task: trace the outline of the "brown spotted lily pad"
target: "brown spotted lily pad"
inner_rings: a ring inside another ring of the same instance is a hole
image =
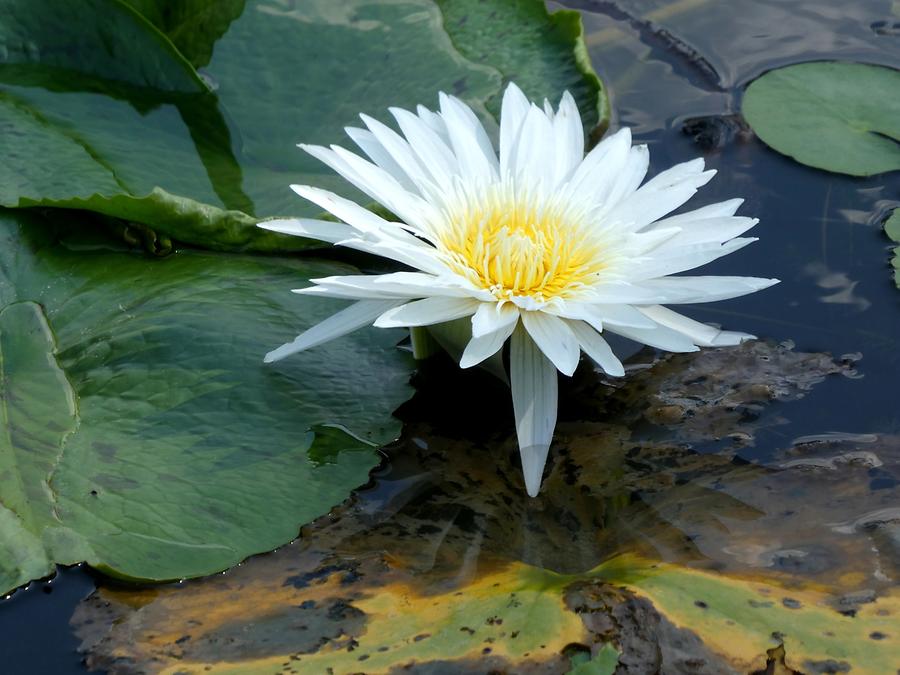
[[[299,540],[270,555],[259,556],[221,576],[177,586],[141,589],[105,586],[80,606],[73,620],[90,666],[118,672],[222,673],[569,673],[683,673],[812,672],[886,673],[900,660],[900,636],[895,629],[900,598],[892,588],[897,563],[896,534],[900,441],[893,437],[831,435],[798,439],[762,464],[741,459],[759,435],[781,426],[780,405],[803,396],[826,376],[853,372],[825,355],[800,353],[787,346],[758,342],[733,349],[633,362],[630,377],[613,383],[581,370],[567,391],[563,420],[541,497],[525,498],[515,466],[515,438],[495,410],[502,385],[483,374],[463,374],[456,383],[470,393],[451,410],[439,401],[454,394],[429,383],[447,381],[445,372],[420,373],[419,395],[407,406],[404,439],[386,450],[389,459],[366,488],[336,511],[305,528]],[[460,415],[481,433],[475,437],[459,428]]]

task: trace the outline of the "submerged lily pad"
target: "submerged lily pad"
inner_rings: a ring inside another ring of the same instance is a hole
[[[51,225],[31,215],[0,211],[0,420],[0,593],[53,572],[55,565],[85,562],[115,576],[159,580],[206,574],[232,566],[252,553],[268,550],[294,537],[300,525],[328,510],[364,481],[379,458],[373,447],[394,437],[399,426],[390,414],[408,395],[408,358],[393,347],[401,335],[391,331],[361,332],[279,367],[263,366],[262,355],[272,347],[335,311],[332,303],[303,301],[283,290],[312,276],[347,273],[349,266],[331,262],[263,258],[182,251],[161,260],[111,246],[107,240],[70,235],[65,218]]]
[[[900,71],[888,67],[842,62],[814,62],[788,66],[770,71],[751,83],[745,93],[742,108],[743,115],[754,131],[766,144],[804,164],[829,171],[857,176],[867,176],[900,169]]]
[[[259,217],[318,214],[318,210],[291,193],[290,183],[311,183],[359,197],[325,167],[295,147],[298,142],[347,144],[344,126],[359,125],[358,112],[389,120],[388,107],[436,106],[438,90],[455,93],[489,116],[484,105],[494,106],[507,79],[523,79],[529,94],[557,99],[565,88],[574,90],[591,128],[607,114],[605,91],[585,58],[578,14],[567,10],[550,15],[539,0],[501,0],[490,32],[472,31],[465,17],[485,10],[473,0],[398,0],[394,2],[313,0],[281,4],[264,1],[160,3],[132,0],[130,5],[147,13],[147,19],[119,0],[95,0],[61,8],[52,36],[72,46],[50,59],[24,57],[0,65],[0,134],[6,142],[0,176],[0,206],[51,206],[87,209],[149,226],[165,237],[218,249],[289,250],[312,244],[253,227]],[[13,25],[0,19],[0,42],[42,45],[50,29],[27,0],[3,0],[7,13],[30,19]],[[202,65],[210,90],[191,68],[185,56]],[[127,53],[127,64],[109,57]],[[183,50],[183,56],[160,31]]]
[[[134,590],[103,588],[79,607],[73,619],[90,666],[116,673],[140,670],[251,673],[282,669],[316,673],[328,666],[336,673],[473,672],[557,673],[587,672],[587,657],[605,672],[734,674],[766,669],[783,644],[785,666],[807,673],[851,666],[853,672],[879,674],[900,658],[900,644],[892,632],[900,602],[889,580],[900,557],[876,515],[897,499],[899,488],[868,491],[873,469],[900,477],[900,438],[838,437],[802,440],[764,467],[734,457],[761,430],[776,430],[780,418],[767,403],[801,398],[827,375],[850,371],[822,354],[806,354],[759,341],[736,348],[667,357],[649,368],[636,363],[628,380],[611,382],[580,370],[560,411],[588,421],[562,421],[542,495],[530,500],[521,490],[513,431],[496,422],[496,394],[504,386],[483,373],[459,374],[456,383],[467,396],[448,391],[448,373],[437,372],[441,386],[429,387],[429,373],[403,414],[409,418],[402,443],[389,448],[391,465],[374,473],[375,486],[306,528],[298,542],[221,575],[170,589]],[[457,438],[460,415],[482,435]]]

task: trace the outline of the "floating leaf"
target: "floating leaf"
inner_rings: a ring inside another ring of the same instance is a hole
[[[150,226],[159,236],[217,249],[289,250],[318,244],[257,229],[254,221],[269,216],[318,215],[318,209],[295,196],[288,185],[307,182],[355,196],[341,179],[296,147],[297,142],[347,143],[344,126],[360,124],[357,113],[367,112],[388,122],[388,106],[436,105],[439,89],[460,96],[489,116],[484,104],[495,106],[505,81],[514,75],[526,81],[529,94],[557,99],[565,88],[573,89],[592,127],[607,110],[605,93],[585,58],[577,13],[566,11],[549,14],[539,0],[502,0],[494,5],[498,16],[490,32],[471,31],[465,15],[485,12],[482,4],[471,0],[444,0],[440,8],[431,0],[399,0],[395,2],[311,0],[286,5],[264,1],[174,3],[131,0],[155,25],[118,0],[92,0],[63,8],[53,34],[72,44],[69,60],[57,54],[51,68],[38,58],[0,65],[0,134],[6,142],[0,176],[0,206],[50,206],[86,209]],[[47,31],[27,0],[3,0],[8,11],[31,19],[15,32],[0,20],[0,42],[11,39],[27,43],[33,33],[45,38]],[[209,92],[160,29],[197,64],[206,62],[204,73],[215,92]],[[124,66],[102,68],[110,53],[127,52],[130,78],[119,75]],[[154,71],[181,73],[194,88],[172,86]],[[109,43],[105,50],[81,38],[85,26]],[[455,18],[445,23],[441,7]],[[127,37],[142,30],[145,39]],[[462,54],[485,59],[477,64]],[[496,49],[502,33],[503,50]]]
[[[348,272],[348,266],[327,262],[229,256],[184,250],[161,260],[124,250],[111,250],[108,242],[69,235],[64,219],[54,228],[32,216],[0,212],[0,420],[0,592],[53,572],[55,564],[84,561],[113,575],[138,579],[169,579],[206,574],[232,566],[252,553],[268,550],[294,537],[300,525],[328,510],[362,482],[379,459],[373,445],[392,439],[398,428],[390,413],[408,396],[408,359],[393,347],[400,334],[389,331],[360,332],[278,367],[262,365],[263,353],[333,312],[333,303],[302,301],[283,290],[308,278]]]
[[[895,209],[887,220],[884,225],[885,232],[890,239],[898,244],[894,249],[894,254],[892,260],[892,266],[894,270],[894,277],[895,283],[900,289],[900,209]]]
[[[63,85],[68,75],[75,72],[94,76],[98,79],[157,89],[161,91],[190,93],[206,91],[206,86],[188,62],[169,41],[142,16],[122,0],[81,0],[77,3],[59,3],[54,0],[0,0],[0,43],[3,47],[3,70],[28,70],[29,66],[54,75],[58,85]]]
[[[788,66],[770,71],[751,83],[744,96],[742,112],[755,133],[768,145],[804,164],[829,171],[857,176],[867,176],[900,169],[900,71],[882,66],[841,62],[813,62]]]

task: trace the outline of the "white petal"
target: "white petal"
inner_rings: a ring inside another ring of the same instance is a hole
[[[530,106],[529,102],[521,90],[511,81],[505,90],[502,102],[500,124],[500,133],[499,164],[501,177],[505,177],[512,167],[511,162],[517,145],[519,141],[522,125]]]
[[[476,311],[480,303],[476,299],[466,298],[444,297],[430,297],[408,303],[385,312],[374,322],[375,326],[384,328],[395,327],[426,326],[470,316]]]
[[[641,187],[607,214],[607,218],[635,230],[642,228],[680,207],[696,193],[699,187],[703,186],[715,175],[715,171],[699,172],[685,175],[684,171],[676,171],[683,165],[678,165],[669,170],[675,173],[671,175],[682,177],[676,182],[669,182],[667,172],[663,172]],[[684,164],[702,168],[702,159]]]
[[[569,321],[569,326],[578,340],[582,350],[607,373],[614,376],[624,376],[625,372],[622,363],[615,355],[606,341],[593,327],[582,321]]]
[[[552,125],[545,113],[535,105],[531,105],[523,122],[521,132],[511,160],[510,170],[513,176],[530,184],[543,184],[548,188],[554,185],[554,149]]]
[[[392,223],[354,202],[329,191],[306,185],[290,185],[291,189],[298,195],[322,208],[360,232],[386,232],[409,243],[413,243],[418,240],[407,232],[398,224]],[[354,232],[347,236],[355,236]]]
[[[681,333],[660,325],[652,329],[629,328],[617,326],[609,328],[609,331],[641,343],[663,350],[673,352],[693,352],[699,349],[689,338]]]
[[[615,177],[606,199],[606,208],[610,209],[634,193],[644,178],[649,166],[649,152],[646,144],[630,148],[624,167]]]
[[[442,139],[449,146],[449,139],[446,126],[440,114],[431,110],[420,104],[417,107],[417,117],[424,123]]]
[[[571,376],[577,367],[580,354],[580,350],[577,340],[565,321],[555,316],[539,311],[526,311],[521,314],[524,326],[535,343],[558,369],[567,376]]]
[[[331,243],[335,243],[354,234],[353,229],[342,223],[298,218],[300,219],[274,219],[256,223],[260,228],[286,234],[305,237]]]
[[[411,147],[424,165],[429,167],[431,173],[437,183],[445,190],[451,185],[452,177],[460,173],[459,163],[448,144],[449,140],[441,136],[434,128],[421,118],[404,109],[396,108],[388,109],[396,120]],[[443,122],[436,113],[429,113],[438,117],[440,126],[446,136],[446,128]]]
[[[688,212],[669,217],[654,224],[654,227],[667,227],[676,226],[680,227],[684,224],[707,219],[733,216],[744,200],[737,198],[710,205]]]
[[[346,127],[345,131],[361,150],[376,164],[392,175],[406,190],[416,192],[418,189],[401,165],[392,157],[390,152],[382,145],[371,131],[353,127]]]
[[[560,309],[547,309],[546,311],[568,319],[579,320],[591,325],[598,331],[602,331],[604,325],[619,325],[628,327],[647,328],[655,327],[655,323],[629,304],[616,304],[567,302]]]
[[[553,118],[553,132],[555,140],[555,170],[554,183],[557,184],[561,181],[567,179],[584,158],[584,133],[578,108],[571,94],[567,91],[563,94],[557,113]]]
[[[606,204],[611,190],[615,183],[615,178],[624,168],[631,145],[631,132],[627,127],[606,138],[590,151],[576,170],[565,189],[569,199],[577,199],[583,196],[588,197],[596,204]]]
[[[512,334],[510,357],[510,375],[515,421],[526,490],[530,497],[535,497],[539,492],[543,472],[556,423],[558,396],[558,386],[556,369],[545,357],[526,332],[521,327]]]
[[[467,345],[460,360],[460,367],[467,368],[478,364],[497,353],[510,336],[517,325],[517,321],[514,321],[501,325],[495,330],[480,336],[473,336]]]
[[[408,191],[392,176],[385,170],[338,146],[328,147],[301,145],[299,147],[329,166],[356,187],[383,205],[409,225],[428,233],[428,222],[437,220],[432,206],[419,196]]]
[[[656,296],[656,302],[646,304],[676,304],[710,302],[738,297],[767,288],[779,282],[779,280],[753,277],[701,276],[674,276],[657,279],[647,280],[635,285],[635,287]]]
[[[510,324],[514,325],[519,317],[519,309],[513,303],[506,303],[502,304],[485,302],[475,313],[472,318],[472,337],[480,337],[498,330]]]
[[[738,332],[724,331],[696,321],[661,306],[660,305],[639,308],[645,315],[662,325],[677,331],[687,336],[697,345],[710,347],[723,346],[732,346],[737,345],[746,340],[752,339],[756,336]]]
[[[694,244],[683,247],[658,250],[658,255],[638,266],[630,277],[632,281],[662,277],[702,266],[719,258],[736,251],[756,241],[756,238],[735,238],[723,244],[716,242],[700,244]]]
[[[268,363],[279,360],[294,353],[310,348],[351,332],[370,323],[386,311],[398,305],[403,300],[362,300],[340,311],[299,335],[295,340],[280,347],[268,353],[264,358],[264,362]]]
[[[441,93],[440,98],[441,115],[447,127],[450,142],[463,174],[468,178],[475,180],[496,180],[497,160],[483,127],[469,107],[454,97]]]
[[[715,243],[723,243],[746,232],[759,222],[757,218],[739,217],[722,217],[705,219],[692,222],[683,222],[677,234],[660,247],[660,251],[692,244]],[[645,230],[645,233],[656,232],[657,229],[655,225],[652,229]]]
[[[398,163],[416,186],[417,190],[424,195],[437,193],[436,185],[440,184],[444,178],[443,173],[439,170],[432,174],[429,162],[418,156],[407,141],[389,127],[366,115],[360,115],[364,122],[377,139]]]
[[[421,246],[409,245],[386,239],[377,238],[373,239],[354,238],[340,241],[338,245],[365,252],[399,262],[421,271],[437,275],[447,274],[449,270],[446,265],[440,260],[435,249],[427,245]]]
[[[400,272],[381,275],[353,275],[335,276],[310,280],[317,286],[301,289],[294,292],[309,295],[322,295],[331,297],[368,298],[395,298],[407,300],[429,296],[458,297],[472,297],[472,291],[460,285],[464,280],[458,277],[446,278],[415,272]]]

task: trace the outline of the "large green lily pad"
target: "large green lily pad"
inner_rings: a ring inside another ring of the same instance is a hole
[[[754,131],[766,144],[804,164],[829,171],[857,176],[867,176],[900,169],[900,71],[882,66],[840,62],[814,62],[788,66],[770,71],[751,83],[745,93],[742,108],[743,115]]]
[[[333,312],[335,303],[303,300],[286,291],[310,278],[353,270],[339,263],[181,251],[162,260],[110,246],[109,241],[68,234],[67,215],[52,224],[7,210],[0,215],[0,593],[53,572],[55,564],[85,562],[116,576],[155,580],[201,575],[230,567],[254,552],[268,550],[293,538],[301,525],[343,500],[379,460],[373,446],[391,439],[399,428],[391,413],[408,395],[409,359],[395,347],[399,332],[367,330],[275,367],[262,365],[263,353]]]
[[[436,106],[439,89],[461,96],[489,119],[507,79],[521,79],[529,95],[557,99],[565,88],[571,89],[581,103],[589,129],[607,115],[606,96],[585,55],[577,12],[563,11],[549,14],[540,0],[501,0],[489,32],[473,31],[467,17],[478,19],[485,10],[476,0],[397,0],[392,2],[312,0],[282,4],[253,0],[244,3],[170,2],[103,0],[61,5],[52,28],[43,25],[30,0],[3,0],[1,17],[26,16],[21,26],[0,17],[0,42],[48,42],[58,38],[73,44],[51,62],[25,57],[0,66],[0,135],[4,159],[0,172],[0,205],[16,207],[41,205],[86,209],[150,226],[162,236],[212,248],[282,250],[307,247],[310,243],[254,228],[257,219],[271,216],[316,215],[318,211],[289,191],[290,183],[311,183],[360,198],[324,166],[295,147],[298,142],[351,144],[342,129],[359,124],[358,113],[366,112],[387,121],[389,106]],[[129,53],[128,63],[106,67],[110,54]],[[81,38],[85,25],[100,37],[93,42]],[[177,87],[161,76],[156,71],[181,76]],[[204,82],[193,72],[187,59],[203,68]]]

